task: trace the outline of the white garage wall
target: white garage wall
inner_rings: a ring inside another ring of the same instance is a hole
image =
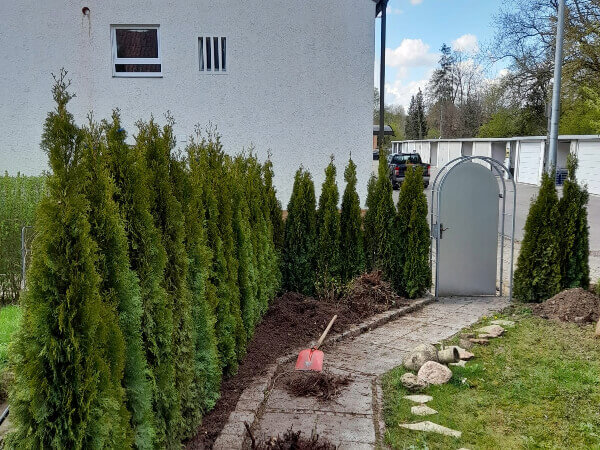
[[[577,174],[578,180],[582,183],[587,185],[588,190],[590,194],[600,195],[600,140],[598,141],[579,141],[577,145],[577,153],[579,166]]]
[[[516,181],[522,183],[538,185],[541,179],[541,175],[543,168],[542,163],[543,157],[544,141],[531,141],[520,141],[518,147],[518,158],[516,172]]]

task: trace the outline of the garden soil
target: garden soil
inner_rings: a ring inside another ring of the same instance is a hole
[[[337,334],[347,330],[350,326],[361,322],[373,315],[391,309],[409,305],[410,302],[398,296],[387,282],[381,280],[380,273],[375,272],[363,275],[355,280],[344,297],[336,301],[319,300],[296,293],[288,292],[275,299],[257,329],[236,375],[223,380],[220,399],[213,410],[205,416],[196,436],[186,443],[188,449],[206,449],[211,448],[232,411],[234,411],[241,394],[254,378],[266,373],[267,367],[280,357],[284,356],[317,340],[334,314],[338,315],[330,333]],[[319,447],[293,447],[297,448],[321,448]]]
[[[546,319],[550,319],[581,324],[595,323],[598,319],[600,315],[600,297],[589,291],[581,288],[574,288],[563,291],[542,303],[531,305],[533,314]]]
[[[298,397],[314,397],[323,402],[327,402],[333,399],[339,395],[344,387],[348,386],[353,379],[348,376],[335,375],[327,372],[317,372],[295,371],[285,375],[283,380],[287,392],[291,395]]]

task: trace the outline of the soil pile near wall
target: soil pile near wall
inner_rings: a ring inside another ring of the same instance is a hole
[[[257,327],[252,341],[236,375],[224,380],[221,389],[221,397],[214,409],[205,416],[197,435],[187,443],[187,449],[198,449],[211,448],[238,401],[243,391],[256,376],[266,373],[267,367],[278,359],[300,348],[305,348],[316,341],[334,315],[339,315],[330,332],[330,336],[346,331],[350,326],[362,322],[368,317],[387,310],[409,305],[411,303],[393,293],[389,284],[381,280],[380,273],[362,275],[352,284],[344,297],[336,301],[325,301],[290,292],[284,294],[273,301],[262,321]],[[300,448],[321,448],[319,447],[296,447]]]
[[[352,377],[336,375],[326,372],[292,372],[284,378],[285,387],[287,392],[291,395],[298,397],[314,397],[323,402],[326,402],[338,396],[344,388],[352,382]]]
[[[543,303],[531,305],[534,315],[547,319],[551,319],[580,324],[594,323],[598,320],[600,313],[600,297],[591,292],[581,288],[573,288],[561,292]]]

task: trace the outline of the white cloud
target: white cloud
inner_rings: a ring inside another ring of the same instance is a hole
[[[416,5],[417,5],[421,3],[422,3],[423,0],[410,0],[411,2],[411,4]]]
[[[389,14],[398,15],[403,14],[404,11],[401,9],[397,8],[393,8],[390,6],[389,5],[386,9],[386,13]]]
[[[452,42],[452,50],[459,51],[469,53],[475,53],[479,51],[478,40],[476,36],[472,34],[464,34]]]
[[[433,69],[430,69],[422,80],[407,81],[397,78],[390,83],[386,83],[385,89],[386,95],[386,103],[393,104],[400,104],[407,110],[409,106],[411,98],[414,95],[418,92],[419,88],[423,91],[425,90]]]
[[[428,66],[436,62],[438,58],[438,53],[430,53],[430,46],[426,44],[420,39],[404,39],[398,48],[392,49],[386,48],[386,65],[392,67],[417,67]]]

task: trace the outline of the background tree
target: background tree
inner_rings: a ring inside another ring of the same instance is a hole
[[[142,343],[141,327],[142,307],[139,280],[130,267],[127,238],[123,222],[114,198],[115,190],[114,182],[110,176],[107,164],[106,145],[101,136],[101,131],[90,115],[89,125],[84,131],[84,147],[82,159],[87,169],[88,176],[83,189],[89,203],[88,220],[91,226],[91,235],[98,247],[99,256],[96,262],[97,271],[101,279],[99,288],[101,297],[108,307],[117,311],[119,318],[119,325],[124,339],[125,353],[125,368],[122,384],[126,394],[126,403],[131,422],[126,424],[126,428],[133,430],[135,446],[140,449],[151,449],[154,445],[154,429],[151,404],[152,399],[149,381],[146,377],[147,365]],[[105,357],[109,360],[117,356],[110,350]]]
[[[72,97],[68,90],[65,71],[61,71],[53,88],[56,109],[49,113],[45,122],[41,145],[49,158],[51,172],[48,177],[48,196],[43,199],[37,212],[36,229],[38,234],[34,242],[32,260],[28,275],[28,288],[20,299],[23,311],[22,321],[11,351],[11,357],[15,378],[10,394],[12,431],[7,443],[10,448],[122,448],[130,445],[127,430],[123,429],[124,391],[120,382],[125,364],[123,338],[116,335],[117,311],[103,303],[99,293],[100,277],[96,271],[97,247],[91,236],[87,213],[89,205],[80,187],[85,185],[87,174],[82,162],[82,136],[66,106]],[[114,358],[104,360],[107,351],[114,352]]]
[[[397,247],[394,256],[397,260],[396,264],[397,268],[392,279],[394,287],[404,296],[411,298],[415,298],[422,295],[431,285],[431,269],[429,265],[429,257],[430,235],[427,218],[428,212],[427,199],[423,189],[422,167],[406,169],[404,181],[401,188],[397,207],[398,212],[395,230],[397,234]]]
[[[365,270],[365,258],[363,246],[362,216],[361,212],[360,201],[356,188],[357,182],[356,165],[350,157],[347,167],[344,172],[344,177],[346,184],[342,199],[340,223],[340,270],[342,283],[346,283]]]
[[[545,172],[542,177],[542,183],[537,197],[532,202],[526,222],[524,235],[514,277],[514,296],[522,302],[541,302],[551,297],[560,291],[561,279],[561,272],[559,254],[559,217],[558,200],[553,173],[549,174]]]
[[[406,139],[422,140],[426,138],[428,134],[428,127],[425,112],[425,108],[422,91],[419,89],[418,93],[414,96],[412,96],[407,118],[405,124],[405,135]]]
[[[315,272],[316,204],[314,186],[310,173],[301,168],[295,174],[293,190],[287,209],[288,215],[285,224],[285,235],[282,266],[284,285],[285,289],[310,295],[314,292],[315,278]]]
[[[569,154],[567,159],[568,177],[564,182],[563,195],[558,204],[558,208],[560,220],[559,227],[559,248],[561,275],[561,288],[565,289],[577,287],[588,288],[590,282],[589,273],[589,232],[587,216],[587,204],[589,195],[586,189],[578,185],[576,174],[578,163],[576,156]]]
[[[387,148],[392,140],[405,140],[405,127],[406,113],[402,105],[387,104],[384,108],[384,118],[385,124],[390,126],[394,132],[394,136],[384,136],[384,144]],[[374,91],[373,125],[379,125],[380,104],[379,101],[379,89],[375,86]]]

